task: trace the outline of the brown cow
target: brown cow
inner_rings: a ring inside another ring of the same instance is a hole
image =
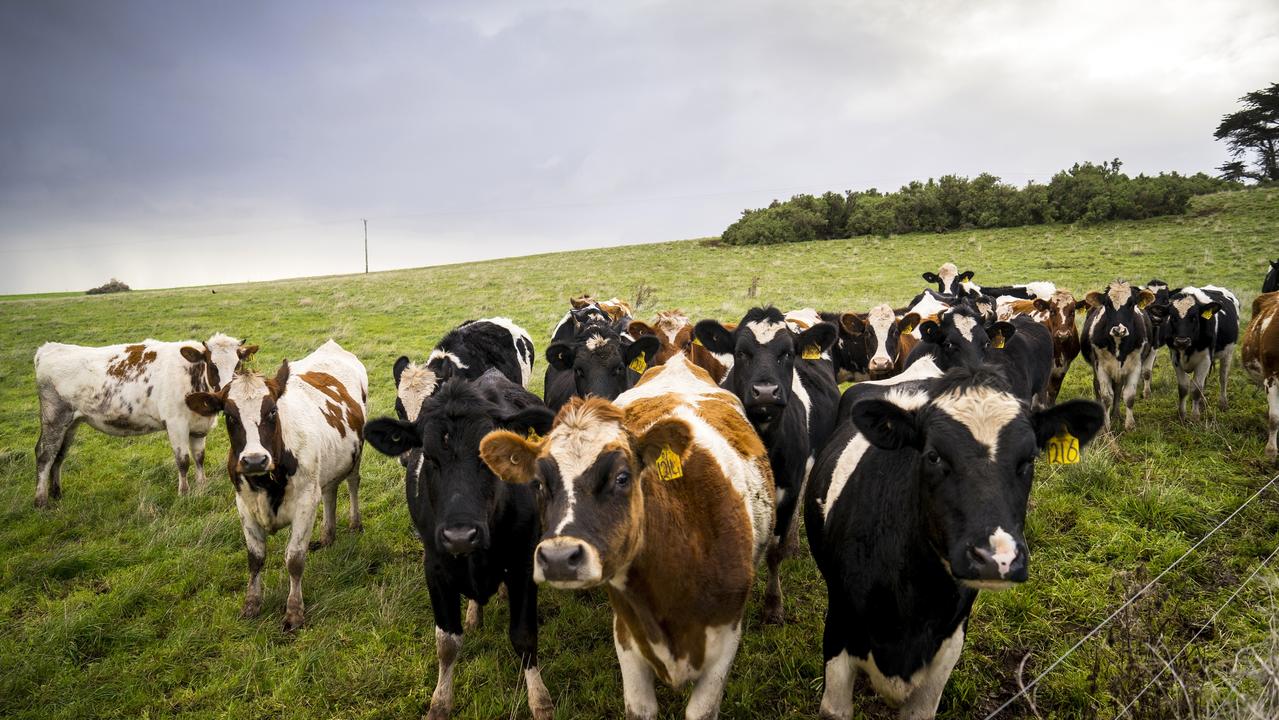
[[[743,616],[758,564],[772,536],[774,488],[768,457],[736,396],[718,387],[706,372],[678,353],[665,364],[648,370],[636,386],[619,396],[616,404],[597,398],[573,399],[559,412],[552,430],[536,443],[508,430],[490,433],[481,444],[482,459],[499,476],[511,483],[535,483],[545,532],[534,555],[534,580],[560,588],[577,589],[604,586],[614,612],[613,637],[622,673],[626,718],[656,718],[655,675],[675,688],[694,682],[685,715],[690,718],[715,718],[741,635]]]
[[[1268,424],[1266,454],[1270,459],[1279,459],[1279,446],[1276,441],[1279,434],[1279,292],[1270,292],[1258,296],[1252,304],[1252,318],[1246,330],[1242,347],[1243,366],[1249,377],[1262,386],[1266,393],[1268,405]]]
[[[694,338],[692,322],[682,310],[660,311],[651,325],[639,320],[632,320],[627,328],[627,334],[636,339],[646,335],[653,335],[659,339],[659,349],[654,358],[653,364],[658,365],[663,364],[676,353],[683,352],[693,364],[707,371],[716,383],[720,383],[728,373],[732,366],[732,356],[712,353]],[[730,324],[725,327],[736,327]]]

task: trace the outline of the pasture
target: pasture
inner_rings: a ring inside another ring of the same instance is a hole
[[[415,717],[424,714],[435,678],[434,635],[418,540],[410,534],[400,464],[371,450],[364,456],[364,534],[346,533],[344,489],[335,544],[311,554],[306,571],[307,626],[291,637],[280,630],[287,585],[280,534],[269,541],[261,619],[238,618],[246,576],[244,546],[224,463],[228,443],[222,422],[208,438],[209,487],[179,498],[172,455],[162,434],[118,440],[83,427],[63,470],[64,497],[48,511],[34,510],[34,446],[39,429],[31,355],[46,340],[98,345],[141,339],[204,339],[219,329],[262,346],[254,365],[265,373],[333,338],[360,357],[370,373],[370,417],[394,413],[393,360],[402,353],[422,360],[443,332],[464,319],[505,314],[528,330],[538,349],[532,389],[540,394],[547,337],[573,294],[642,299],[635,316],[645,319],[667,307],[734,322],[753,304],[863,311],[882,300],[901,306],[924,285],[918,274],[951,259],[986,285],[1047,279],[1081,296],[1115,278],[1227,286],[1241,297],[1244,322],[1279,239],[1279,190],[1260,190],[1195,198],[1186,216],[1085,227],[1050,226],[732,248],[690,241],[557,254],[385,273],[86,297],[7,298],[0,303],[0,716],[15,718],[156,717]],[[1262,454],[1266,400],[1235,364],[1227,413],[1210,404],[1203,422],[1185,425],[1176,418],[1176,387],[1165,349],[1160,352],[1152,398],[1136,401],[1136,430],[1094,442],[1080,466],[1038,466],[1027,524],[1031,581],[1008,592],[978,597],[966,648],[942,701],[942,718],[981,717],[1016,691],[1018,663],[1033,677],[1147,580],[1169,564],[1277,472]],[[1228,671],[1237,651],[1266,640],[1274,609],[1266,583],[1254,580],[1208,628],[1205,623],[1279,539],[1279,490],[1270,490],[1194,553],[1151,594],[1047,677],[1035,696],[1040,711],[1055,717],[1112,717],[1158,670],[1148,644],[1169,655],[1202,630],[1194,648],[1176,667],[1187,685]],[[783,566],[788,625],[759,624],[760,580],[722,706],[725,718],[815,717],[823,684],[820,642],[826,592],[812,560],[805,552]],[[621,683],[610,635],[610,611],[604,594],[541,591],[541,667],[561,718],[621,717]],[[464,718],[528,717],[516,660],[506,639],[506,601],[496,599],[481,629],[467,635],[458,668],[455,715]],[[1167,717],[1181,691],[1165,675],[1138,716]],[[1061,398],[1093,397],[1089,370],[1081,357],[1071,369]],[[861,683],[857,703],[865,717],[886,717],[886,709]],[[661,689],[662,717],[680,717],[685,694]],[[1030,708],[1019,702],[1003,716],[1027,717]]]

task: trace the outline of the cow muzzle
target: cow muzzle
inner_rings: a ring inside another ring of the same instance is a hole
[[[483,547],[485,534],[482,528],[474,524],[454,524],[442,528],[439,533],[440,546],[447,552],[455,556],[467,555]]]
[[[1005,589],[1026,581],[1028,577],[1027,562],[1027,553],[1023,544],[1005,536],[1008,542],[990,543],[979,543],[969,546],[965,552],[962,572],[954,574],[963,584],[974,589],[997,590]]]
[[[870,360],[868,366],[869,373],[874,376],[885,374],[890,372],[894,369],[894,364],[892,360],[885,357],[877,357]]]
[[[1116,338],[1128,337],[1129,331],[1125,325],[1120,324],[1110,328],[1110,335]]]
[[[580,589],[597,585],[603,581],[603,570],[598,553],[590,544],[577,538],[562,536],[558,536],[542,541],[536,548],[534,560],[534,580],[538,583],[546,583],[558,588],[569,589]]]
[[[270,456],[265,453],[253,453],[241,455],[238,460],[237,467],[237,471],[240,475],[247,476],[255,476],[267,474],[273,469]]]
[[[1191,338],[1178,336],[1173,339],[1173,346],[1180,350],[1188,349],[1191,345],[1192,341]]]

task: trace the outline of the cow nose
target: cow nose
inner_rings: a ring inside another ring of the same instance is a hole
[[[241,456],[239,462],[239,469],[241,474],[250,475],[262,474],[268,471],[269,457],[266,453],[254,453]]]
[[[479,528],[473,525],[455,525],[442,529],[441,534],[441,543],[446,551],[454,555],[461,555],[470,553],[478,547],[479,535]]]
[[[1123,325],[1117,325],[1110,329],[1110,335],[1117,337],[1126,337],[1128,334],[1128,329]]]
[[[779,385],[772,383],[762,383],[752,385],[751,389],[750,398],[753,403],[775,403],[779,401]]]
[[[1177,348],[1185,348],[1191,346],[1191,338],[1178,336],[1174,338],[1173,343]]]
[[[1009,582],[1024,582],[1028,576],[1025,558],[1025,554],[1018,549],[1012,558],[1000,557],[989,548],[978,545],[973,545],[968,550],[968,558],[970,565],[970,570],[977,579],[982,580]]]
[[[539,544],[536,553],[536,559],[546,579],[550,581],[571,581],[577,579],[586,559],[584,544],[579,541],[545,543]]]
[[[890,370],[893,366],[893,362],[886,358],[872,358],[869,363],[869,370],[874,372]]]

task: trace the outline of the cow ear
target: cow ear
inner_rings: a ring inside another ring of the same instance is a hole
[[[1138,294],[1137,306],[1142,309],[1144,309],[1155,301],[1155,295],[1150,290],[1142,289]]]
[[[928,283],[939,283],[940,279],[935,273],[929,272],[924,272],[921,277]]]
[[[497,421],[499,426],[525,436],[538,435],[544,435],[550,431],[554,421],[555,413],[543,405],[532,405],[512,414],[501,418]]]
[[[831,323],[823,321],[816,324],[799,334],[797,344],[802,352],[807,352],[814,346],[818,347],[818,352],[828,351],[837,339],[837,330]]]
[[[184,359],[193,364],[203,362],[205,359],[203,350],[190,346],[182,346],[180,349],[180,354]]]
[[[1039,311],[1047,311],[1051,309],[1051,303],[1047,300],[1040,298],[1036,298],[1033,303],[1035,308]]]
[[[839,319],[840,327],[847,335],[859,335],[864,332],[866,323],[857,313],[847,312],[841,315]]]
[[[395,362],[393,366],[393,376],[396,387],[398,388],[400,384],[402,373],[410,363],[410,359],[406,356],[402,355]]]
[[[591,304],[591,296],[586,294],[575,298],[570,298],[570,304],[572,308],[579,310]]]
[[[1211,319],[1211,317],[1221,310],[1222,307],[1220,303],[1213,301],[1202,306],[1200,311],[1203,318],[1206,319]]]
[[[921,338],[924,342],[939,344],[944,341],[944,336],[939,324],[934,321],[930,320],[922,323],[919,327]]]
[[[628,324],[626,332],[634,338],[638,338],[642,336],[656,336],[656,331],[648,324],[640,320],[633,320]]]
[[[986,331],[991,344],[995,348],[1004,348],[1007,342],[1016,333],[1016,327],[1011,323],[1007,321],[998,321],[987,327]]]
[[[557,370],[564,371],[571,369],[574,361],[574,348],[570,343],[562,342],[557,342],[551,344],[546,351],[546,358],[549,364]]]
[[[622,349],[623,363],[629,366],[639,357],[643,355],[645,368],[652,364],[653,359],[660,347],[660,342],[655,335],[647,335],[638,338],[627,346]]]
[[[1151,305],[1145,308],[1145,312],[1153,318],[1161,320],[1161,321],[1168,316],[1170,308],[1168,305]]]
[[[1090,306],[1086,300],[1079,300],[1075,302],[1074,310],[1077,312],[1088,309]]]
[[[716,320],[706,319],[697,323],[694,329],[694,335],[701,343],[705,347],[712,352],[719,354],[733,354],[735,348],[732,333]]]
[[[919,314],[915,312],[910,312],[900,318],[897,322],[897,328],[902,335],[909,334],[920,324],[921,318]]]
[[[1064,429],[1077,438],[1081,446],[1089,442],[1103,426],[1105,417],[1102,406],[1098,402],[1087,400],[1071,400],[1037,412],[1032,414],[1031,420],[1036,436],[1037,445],[1041,449],[1047,446],[1049,439],[1059,434]]]
[[[241,344],[237,349],[237,354],[240,360],[243,361],[249,360],[259,349],[259,345],[247,345]]]
[[[534,443],[522,436],[507,430],[496,430],[485,436],[480,444],[480,457],[493,473],[506,482],[514,484],[528,484],[535,474],[535,463],[544,439]]]
[[[193,412],[205,417],[211,417],[216,415],[224,409],[224,398],[218,394],[206,392],[194,392],[186,395],[185,400],[187,407]]]
[[[923,444],[923,437],[917,426],[915,413],[886,400],[876,398],[860,401],[853,405],[850,416],[853,423],[872,445],[885,450],[895,450],[905,447],[921,448]]]
[[[287,388],[287,383],[290,376],[290,369],[287,359],[281,362],[276,374],[272,379],[267,381],[268,388],[271,392],[273,397],[278,400],[285,392]]]
[[[1085,302],[1088,307],[1092,308],[1099,307],[1103,304],[1102,293],[1098,291],[1091,291],[1085,297]]]
[[[692,431],[689,425],[682,419],[667,417],[652,425],[635,444],[643,466],[648,467],[656,463],[659,456],[668,450],[679,457],[681,461],[686,460],[692,448]]]
[[[960,274],[957,279],[960,282],[966,282],[971,280],[975,275],[974,271],[968,270]]]
[[[383,417],[372,420],[365,425],[364,432],[366,441],[378,451],[388,456],[395,457],[421,446],[421,439],[414,424],[406,421],[387,417]]]

